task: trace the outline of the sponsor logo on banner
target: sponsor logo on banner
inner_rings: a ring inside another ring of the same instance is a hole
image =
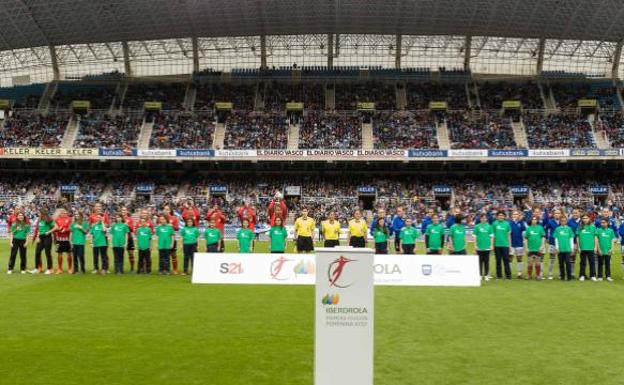
[[[609,191],[609,186],[593,186],[589,188],[591,189],[590,190],[593,195],[608,195]]]
[[[347,149],[343,150],[321,149],[311,149],[309,150],[305,150],[305,155],[303,156],[310,157],[352,157],[357,156],[357,150],[349,150]]]
[[[404,150],[357,150],[354,156],[361,157],[406,157],[408,153]]]
[[[316,268],[314,262],[309,260],[308,261],[302,260],[297,263],[293,269],[294,273],[297,275],[311,275],[316,273]]]
[[[408,150],[408,156],[411,157],[417,157],[415,158],[422,157],[447,157],[448,155],[448,151],[446,150],[427,150],[411,149],[413,150]]]
[[[256,157],[257,155],[257,151],[255,150],[215,150],[215,152],[214,156],[219,157],[224,157],[228,158],[229,157],[233,158],[240,157]]]
[[[494,149],[492,150],[488,150],[488,156],[491,157],[524,157],[528,156],[528,150],[522,149]]]
[[[434,185],[433,187],[433,191],[435,195],[448,196],[450,196],[452,192],[452,188],[450,186],[440,185]]]
[[[432,266],[433,265],[427,264],[423,264],[421,267],[423,275],[427,276],[431,275],[433,271]]]
[[[511,186],[510,188],[510,192],[515,195],[528,195],[529,191],[529,187],[527,186]]]
[[[570,150],[568,149],[536,149],[532,150],[529,150],[528,156],[531,157],[566,157],[570,155]]]
[[[244,272],[242,264],[242,262],[225,262],[220,264],[220,273],[223,274],[243,274]]]
[[[176,150],[158,149],[150,149],[146,150],[138,150],[138,156],[141,157],[175,157],[176,155]]]
[[[399,265],[397,264],[375,264],[373,267],[375,274],[385,274],[390,275],[397,274],[401,274],[402,272]]]
[[[286,262],[292,261],[292,259],[288,259],[282,256],[271,263],[271,269],[270,274],[272,279],[279,280],[287,280],[289,277],[287,269],[284,269]],[[282,274],[283,270],[286,274]]]
[[[277,150],[265,149],[261,149],[257,151],[257,156],[266,158],[275,157],[280,157],[278,158],[287,157],[305,157],[305,150],[283,150],[275,149]]]
[[[50,157],[91,157],[98,156],[98,149],[94,148],[4,148],[1,154],[7,156],[27,156]]]
[[[228,187],[225,185],[210,185],[209,188],[210,193],[214,194],[217,193],[227,193],[228,191]]]
[[[78,189],[78,185],[72,184],[68,185],[61,185],[60,187],[61,193],[73,193],[77,191]]]
[[[321,303],[324,305],[338,305],[340,301],[340,296],[337,294],[326,294],[322,299]]]
[[[210,149],[177,149],[176,152],[176,156],[181,157],[214,157],[215,151]]]
[[[362,195],[375,195],[377,191],[376,187],[372,186],[361,186],[357,188],[357,192]]]
[[[329,287],[347,288],[353,284],[353,282],[344,283],[341,278],[347,265],[352,262],[356,262],[357,260],[345,258],[344,256],[340,256],[339,258],[330,263],[328,269],[327,274],[329,282]]]
[[[598,149],[571,149],[570,152],[570,156],[599,156],[604,155],[603,151],[602,151]]]
[[[604,150],[600,150],[602,151],[602,155],[607,156],[619,156],[620,154],[620,150],[618,149],[606,149]]]
[[[114,149],[100,148],[99,151],[99,156],[112,157],[134,156],[138,155],[137,154],[137,150],[132,148],[123,149],[119,148]]]
[[[449,157],[487,157],[488,155],[488,150],[472,149],[456,149],[452,150],[448,150],[448,153]]]

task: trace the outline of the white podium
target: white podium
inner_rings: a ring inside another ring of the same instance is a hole
[[[373,385],[374,302],[374,251],[370,249],[357,249],[346,247],[316,249],[315,332],[315,385],[343,385],[347,384],[366,385]]]

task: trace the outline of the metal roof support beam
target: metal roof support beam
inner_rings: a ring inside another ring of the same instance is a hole
[[[126,76],[133,76],[133,72],[130,57],[129,47],[127,42],[123,40],[122,44],[122,48],[124,63],[124,68]]]
[[[60,72],[58,64],[58,59],[56,50],[54,45],[49,45],[49,49],[50,53],[52,67],[53,73],[53,79],[56,80],[60,80]]]
[[[267,62],[266,41],[266,35],[260,35],[260,43],[261,61],[260,68],[263,70],[267,69]]]
[[[333,69],[334,48],[334,35],[332,34],[327,34],[327,65],[328,69]]]
[[[402,43],[402,37],[401,33],[396,35],[395,54],[395,66],[396,70],[401,68],[401,63]]]
[[[466,71],[470,71],[471,52],[472,40],[472,36],[467,36],[465,37],[464,50],[464,70]]]
[[[193,72],[199,72],[199,49],[198,38],[196,37],[192,37],[192,48],[193,68]]]
[[[619,40],[621,41],[618,41],[614,51],[612,62],[612,67],[611,76],[613,80],[617,80],[619,76],[619,67],[621,58],[622,50],[624,44],[624,40]]]
[[[546,39],[544,38],[539,39],[538,48],[536,67],[536,74],[537,76],[541,76],[543,68],[544,59],[545,47]]]

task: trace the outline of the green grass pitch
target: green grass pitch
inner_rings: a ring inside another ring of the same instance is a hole
[[[0,384],[99,384],[112,385],[133,384],[272,385],[313,383],[313,288],[298,286],[236,286],[190,285],[190,277],[67,275],[52,276],[6,275],[7,243],[0,242]],[[624,384],[621,358],[624,354],[624,289],[619,254],[612,259],[615,282],[491,281],[478,288],[422,288],[380,287],[376,288],[375,349],[375,381],[377,385],[518,384]],[[33,263],[33,248],[29,246],[29,269]],[[266,250],[266,244],[260,244],[257,251]]]

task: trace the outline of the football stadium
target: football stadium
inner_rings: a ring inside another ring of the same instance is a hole
[[[155,0],[4,0],[0,4],[0,228],[0,384],[162,384],[261,385],[624,384],[619,358],[624,352],[624,128],[623,3],[618,1],[542,0],[275,0],[271,1]]]

